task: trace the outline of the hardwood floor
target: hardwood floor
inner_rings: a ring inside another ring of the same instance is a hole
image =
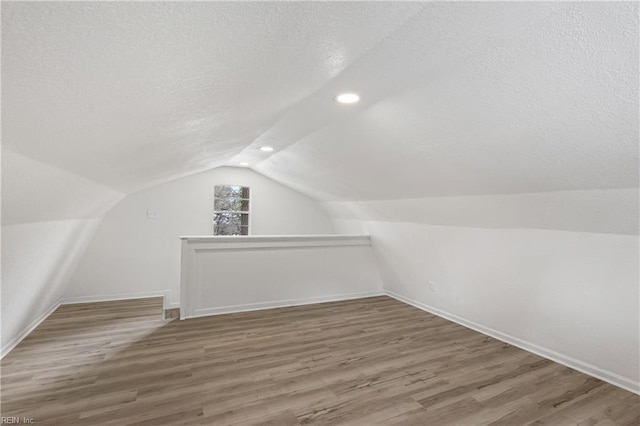
[[[161,320],[161,298],[62,306],[1,361],[2,416],[32,417],[37,425],[179,425],[183,424],[246,425],[255,424],[284,426],[301,424],[400,425],[640,425],[640,396],[636,395],[384,296],[364,299],[226,315],[186,320]]]

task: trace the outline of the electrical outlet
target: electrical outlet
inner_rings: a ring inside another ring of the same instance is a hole
[[[158,210],[150,209],[147,212],[147,219],[155,220],[160,218],[160,213]]]
[[[428,286],[429,290],[434,292],[436,291],[435,282],[431,280],[428,280]]]

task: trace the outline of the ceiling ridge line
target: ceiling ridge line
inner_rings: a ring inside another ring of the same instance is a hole
[[[264,136],[287,118],[294,109],[303,102],[308,99],[319,93],[332,82],[333,82],[365,57],[369,55],[374,51],[378,49],[380,45],[389,39],[403,28],[416,19],[427,9],[428,5],[424,5],[381,39],[368,49],[364,50],[361,54],[354,58],[352,62],[344,68],[337,74],[324,82],[321,86],[317,88],[303,98],[299,100],[285,110],[284,114],[272,125],[267,129],[261,132],[254,140],[251,144],[242,150],[236,155],[232,159],[236,158],[251,147],[257,141]],[[288,144],[277,151],[280,152],[298,143],[303,137]],[[322,126],[317,129],[304,135],[305,137],[314,133],[316,130],[324,128],[328,126]],[[268,157],[255,164],[258,165],[269,159]]]

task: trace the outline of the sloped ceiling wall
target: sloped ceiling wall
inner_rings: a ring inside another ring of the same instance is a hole
[[[100,3],[15,3],[3,3],[3,143],[12,150],[125,192],[217,166],[249,161],[257,171],[324,200],[368,200],[638,187],[638,23],[636,3],[367,3],[238,3],[152,2]],[[359,92],[363,101],[353,106],[337,105],[332,98],[343,90]],[[256,149],[263,144],[273,145],[277,151],[270,156]]]
[[[86,219],[100,217],[125,195],[110,188],[64,170],[30,158],[15,152],[4,146],[2,153],[2,224],[4,225],[74,219]]]
[[[2,316],[1,345],[3,355],[15,345],[63,296],[78,263],[99,225],[103,215],[113,207],[124,195],[105,186],[56,167],[34,160],[12,151],[5,146],[2,151],[2,265],[1,312]]]
[[[226,164],[258,138],[301,101],[315,93],[419,10],[420,5],[377,5],[306,3],[178,2],[126,2],[120,3],[72,2],[43,4],[3,3],[3,99],[9,107],[4,111],[4,144],[17,151],[126,192],[184,175]],[[333,106],[332,95],[324,103]]]
[[[586,257],[559,258],[544,278],[550,294],[570,281],[576,298],[590,268],[617,277],[615,293],[595,279],[587,286],[593,299],[627,303],[621,323],[607,323],[601,338],[617,327],[637,336],[637,243],[638,223],[638,4],[634,2],[295,2],[32,2],[2,2],[2,94],[3,148],[48,173],[58,189],[67,186],[57,169],[69,174],[79,189],[91,181],[101,195],[78,204],[61,189],[56,197],[45,196],[49,219],[42,216],[33,200],[39,186],[21,182],[19,167],[3,169],[3,193],[17,194],[15,211],[3,214],[11,222],[75,218],[76,210],[91,212],[102,195],[125,194],[215,167],[249,162],[254,170],[320,200],[339,220],[358,222],[379,241],[380,260],[391,288],[455,313],[456,309],[488,325],[511,321],[509,310],[524,311],[528,306],[513,305],[486,319],[480,315],[491,312],[481,303],[461,308],[424,292],[428,272],[447,276],[448,267],[460,266],[464,248],[473,247],[486,256],[485,238],[522,268],[508,275],[487,275],[480,281],[471,273],[458,289],[449,281],[454,300],[463,300],[484,286],[526,303],[541,277],[520,280],[534,249],[511,252],[529,242],[542,252],[546,245],[572,240],[563,247],[581,247],[583,233],[601,233],[600,237],[585,237],[593,251]],[[620,360],[599,352],[585,360],[627,378],[634,387],[640,379],[636,352],[618,351]],[[567,318],[562,311],[566,305],[556,304],[553,315],[543,309],[529,313],[533,323],[548,318],[570,324],[584,320],[580,314]],[[555,231],[533,235],[478,232],[472,228],[535,228]],[[335,103],[333,97],[346,90],[361,94],[361,103],[348,106]],[[582,349],[562,347],[563,330],[548,346],[573,356]],[[276,148],[271,154],[258,150],[265,143]],[[578,338],[597,340],[587,328]],[[448,246],[462,249],[443,253],[438,250]],[[520,329],[512,333],[536,340]],[[586,265],[576,273],[571,265]],[[467,234],[453,226],[468,227]]]
[[[637,4],[543,3],[434,3],[426,5],[413,18],[336,78],[364,96],[357,114],[310,129],[304,135],[291,135],[283,128],[278,136],[295,143],[283,152],[259,164],[259,169],[293,184],[302,185],[326,199],[367,200],[489,194],[521,193],[569,190],[638,187],[638,93]]]

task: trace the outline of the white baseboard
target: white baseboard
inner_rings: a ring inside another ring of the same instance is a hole
[[[46,311],[33,321],[17,336],[9,342],[4,346],[2,348],[0,352],[0,359],[1,359],[10,352],[25,338],[48,317],[61,305],[61,300],[58,300]]]
[[[163,309],[180,308],[180,303],[170,303],[171,290],[164,290],[166,291],[142,292],[123,293],[106,295],[88,296],[66,297],[61,300],[61,305],[72,304],[114,301],[122,300],[157,297],[163,297]]]
[[[158,292],[144,292],[126,293],[111,295],[88,296],[70,297],[60,299],[49,309],[37,318],[16,337],[0,349],[0,360],[12,350],[38,326],[58,308],[62,305],[98,302],[102,302],[153,297],[163,297],[163,310],[181,307],[179,303],[170,303],[170,296],[171,292],[169,290]]]
[[[294,306],[339,301],[386,295],[383,290],[374,290],[374,291],[354,293],[325,296],[306,298],[254,303],[250,304],[236,305],[220,307],[199,309],[195,309],[192,315],[184,317],[185,319],[206,316],[261,310],[292,306]]]
[[[464,326],[522,349],[581,372],[599,379],[621,388],[640,395],[640,383],[612,372],[593,365],[515,337],[458,316],[441,310],[401,295],[389,290],[384,290],[385,294],[400,301],[420,309]]]
[[[597,378],[634,393],[640,394],[640,383],[612,372],[559,353],[444,311],[406,297],[389,290],[378,290],[374,291],[298,299],[293,299],[195,310],[193,315],[187,318],[276,308],[354,299],[384,295],[387,295],[415,307],[520,348]],[[179,304],[169,302],[170,291],[164,292],[143,292],[96,296],[88,296],[65,298],[58,301],[26,327],[22,332],[3,347],[0,352],[0,360],[13,349],[39,325],[61,305],[153,297],[163,297],[165,309],[180,308]]]

